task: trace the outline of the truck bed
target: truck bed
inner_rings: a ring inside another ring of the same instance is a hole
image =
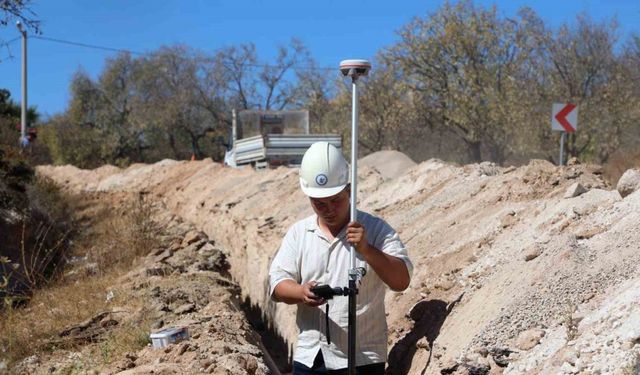
[[[237,165],[241,165],[263,161],[267,161],[271,165],[291,165],[299,164],[305,151],[314,143],[321,141],[328,142],[341,149],[342,144],[342,137],[334,134],[267,134],[237,140],[234,146],[235,152],[235,160]]]

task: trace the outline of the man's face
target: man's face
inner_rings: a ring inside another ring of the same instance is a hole
[[[315,213],[316,213],[321,220],[329,226],[345,225],[348,222],[349,214],[350,191],[348,186],[339,193],[333,196],[325,198],[310,198],[311,204]]]

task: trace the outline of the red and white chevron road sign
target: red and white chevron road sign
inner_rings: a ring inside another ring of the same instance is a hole
[[[566,103],[554,103],[552,107],[552,130],[563,131],[569,133],[575,132],[577,130],[578,120],[578,110],[576,104]]]

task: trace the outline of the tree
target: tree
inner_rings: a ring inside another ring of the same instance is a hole
[[[71,162],[82,167],[92,167],[106,163],[125,164],[132,162],[148,162],[170,157],[181,159],[210,155],[218,159],[222,157],[221,147],[213,142],[216,137],[225,134],[230,124],[230,111],[225,99],[227,92],[226,82],[210,57],[184,46],[166,47],[138,58],[133,58],[128,54],[121,54],[108,60],[104,70],[95,81],[79,70],[72,80],[70,104],[64,115],[55,118],[51,123],[57,130],[46,134],[60,139],[47,140],[56,156],[56,163]]]
[[[28,28],[32,29],[39,33],[40,21],[33,18],[37,15],[30,9],[30,0],[0,0],[0,10],[1,14],[0,19],[0,26],[7,26],[12,20],[19,20]]]
[[[235,109],[250,109],[281,110],[292,107],[297,101],[297,97],[302,95],[300,81],[295,78],[305,75],[304,71],[315,65],[306,48],[299,40],[293,39],[287,47],[279,46],[275,64],[266,64],[258,61],[255,46],[251,43],[225,48],[217,52],[213,63],[220,67],[229,91],[228,100]]]
[[[626,56],[617,56],[614,50],[617,43],[617,22],[613,21],[597,23],[585,15],[578,15],[576,27],[563,26],[554,34],[549,33],[545,45],[551,65],[549,76],[550,96],[553,101],[577,103],[579,110],[579,130],[568,137],[567,151],[570,155],[593,160],[601,163],[606,162],[619,147],[626,129],[637,124],[637,102],[637,96],[634,92],[638,84],[632,80],[633,64],[624,63],[633,55],[628,45],[626,49]]]
[[[21,117],[21,106],[12,100],[10,92],[5,89],[0,89],[0,146],[11,147],[17,146],[19,142]],[[29,107],[27,111],[27,126],[30,127],[35,125],[39,118],[39,115],[35,107]]]
[[[420,128],[414,127],[416,120],[413,96],[407,88],[395,66],[384,62],[381,57],[373,64],[375,68],[371,73],[361,88],[359,145],[363,146],[365,152],[373,152],[383,149],[392,149],[404,152],[412,144],[411,139],[420,136]],[[351,101],[351,92],[346,94]]]
[[[226,135],[231,123],[230,110],[224,99],[228,85],[221,77],[220,68],[215,65],[213,59],[184,46],[164,47],[144,59],[144,90],[147,100],[145,107],[150,110],[146,117],[151,122],[155,123],[154,129],[160,131],[157,135],[167,140],[176,158],[185,157],[181,144],[185,140],[191,148],[186,156],[194,155],[200,159],[203,155],[203,140],[210,136],[214,137]]]
[[[422,99],[423,110],[429,113],[423,117],[428,123],[422,125],[430,127],[443,127],[466,143],[469,161],[477,162],[481,160],[483,150],[487,150],[494,161],[503,162],[506,156],[504,152],[509,139],[509,134],[505,125],[511,112],[505,108],[504,98],[509,98],[518,84],[514,82],[522,65],[527,62],[534,50],[527,35],[536,30],[537,22],[530,12],[520,13],[517,21],[498,19],[495,8],[486,10],[474,7],[470,1],[462,1],[453,5],[446,3],[436,12],[424,19],[416,18],[400,31],[400,42],[388,50],[386,58],[395,61],[409,85]]]
[[[63,163],[72,163],[84,167],[93,167],[108,163],[120,165],[135,161],[143,161],[143,152],[146,147],[144,136],[146,124],[139,114],[143,107],[139,105],[140,97],[137,82],[139,74],[138,64],[127,52],[107,60],[105,69],[95,82],[87,74],[80,70],[73,76],[70,87],[71,95],[70,105],[63,115],[57,116],[50,122],[58,131],[47,134],[61,139],[46,141],[51,145],[55,161]],[[52,147],[61,144],[60,148]]]

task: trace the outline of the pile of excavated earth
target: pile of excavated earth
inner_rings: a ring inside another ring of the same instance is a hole
[[[364,157],[359,164],[358,207],[385,218],[400,233],[415,267],[410,287],[402,293],[387,292],[389,374],[635,374],[640,372],[640,185],[640,170],[629,170],[615,187],[603,180],[600,166],[576,164],[560,167],[538,159],[520,167],[501,167],[490,163],[456,166],[435,159],[416,164],[400,152],[384,151]],[[285,232],[294,222],[313,213],[299,186],[297,169],[282,168],[260,171],[227,168],[210,160],[183,162],[166,160],[152,165],[133,165],[125,169],[108,166],[91,171],[68,166],[39,168],[38,173],[50,177],[73,194],[101,194],[107,201],[111,195],[144,193],[159,209],[165,222],[176,224],[174,244],[150,256],[145,266],[122,280],[133,289],[157,296],[156,312],[166,325],[187,325],[193,336],[188,340],[162,351],[149,347],[122,360],[124,373],[189,373],[225,371],[253,374],[275,372],[271,358],[290,354],[296,338],[295,307],[271,302],[268,295],[268,268]],[[236,293],[264,318],[265,322],[286,344],[279,348],[262,344],[234,303]]]

